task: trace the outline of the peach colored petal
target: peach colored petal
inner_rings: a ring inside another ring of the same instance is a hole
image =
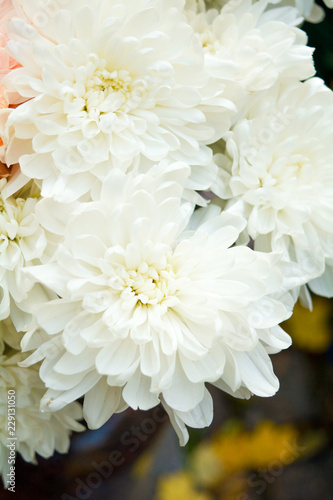
[[[1,18],[2,18],[8,14],[12,13],[13,11],[15,12],[14,6],[13,5],[12,0],[2,0],[0,4],[0,14]]]
[[[3,109],[8,107],[8,103],[7,100],[4,95],[5,89],[0,83],[0,109]]]
[[[0,77],[4,76],[11,71],[11,70],[21,66],[16,60],[6,53],[5,49],[4,49],[9,39],[6,27],[6,23],[10,17],[14,17],[17,15],[12,3],[12,0],[0,0]]]
[[[21,66],[14,58],[9,55],[3,47],[0,47],[0,74],[2,74],[4,70],[7,72],[10,70],[14,69]]]

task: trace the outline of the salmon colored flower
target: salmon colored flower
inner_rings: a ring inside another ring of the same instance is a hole
[[[10,17],[16,16],[16,12],[11,0],[3,0],[0,4],[0,78],[1,78],[11,71],[11,70],[21,66],[18,62],[5,51],[5,47],[9,38],[6,27],[6,24]],[[0,109],[7,106],[2,106],[2,94],[1,92],[0,103]]]

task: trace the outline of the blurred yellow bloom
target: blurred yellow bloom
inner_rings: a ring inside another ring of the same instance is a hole
[[[330,325],[330,319],[332,315],[332,300],[317,296],[313,296],[313,310],[311,311],[303,307],[298,302],[295,306],[292,317],[284,324],[284,328],[291,336],[293,340],[293,344],[301,349],[318,354],[325,352],[329,347],[333,339],[332,328]]]
[[[183,471],[178,472],[166,475],[159,479],[157,486],[157,490],[155,500],[212,500],[211,495],[205,492],[198,492],[195,487],[195,483],[190,473]]]
[[[154,456],[153,452],[149,449],[146,451],[135,461],[132,473],[136,476],[136,477],[141,478],[147,475],[151,472],[154,462]]]
[[[192,459],[192,466],[195,473],[195,476],[198,483],[199,484],[206,486],[214,485],[218,483],[224,475],[223,470],[223,465],[217,456],[215,450],[210,442],[202,442],[195,450]]]
[[[199,484],[207,486],[213,486],[234,474],[249,469],[256,469],[269,466],[273,462],[280,462],[283,467],[299,457],[298,444],[297,445],[298,433],[296,428],[290,424],[278,425],[270,421],[264,421],[257,424],[253,431],[248,431],[237,425],[232,427],[226,426],[208,442],[204,442],[198,446],[193,455],[192,465],[195,477]]]
[[[249,443],[250,458],[249,462],[251,468],[267,467],[271,462],[280,461],[282,465],[286,465],[292,462],[299,457],[298,446],[297,442],[298,438],[298,430],[291,424],[278,425],[270,421],[263,421],[257,425],[253,432],[248,435]]]

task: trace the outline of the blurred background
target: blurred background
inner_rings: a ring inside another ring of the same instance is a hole
[[[101,429],[74,435],[69,455],[57,455],[48,460],[39,459],[38,466],[26,463],[17,456],[16,482],[16,500],[230,500],[333,500],[333,343],[333,300],[314,297],[312,313],[297,304],[292,318],[282,326],[293,337],[293,347],[272,357],[275,371],[282,385],[276,396],[266,399],[255,397],[248,401],[238,400],[210,387],[214,400],[215,414],[213,423],[209,429],[191,430],[189,444],[184,448],[179,447],[178,440],[162,408],[144,412],[130,410],[114,416]],[[326,18],[321,24],[304,24],[309,37],[309,45],[317,48],[314,55],[318,75],[333,89],[333,11],[326,9]],[[14,495],[0,488],[0,498],[6,500]]]

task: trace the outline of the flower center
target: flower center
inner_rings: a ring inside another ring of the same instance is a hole
[[[117,70],[109,70],[105,59],[101,59],[94,53],[89,55],[86,66],[77,68],[75,78],[75,82],[72,88],[67,87],[64,91],[64,97],[69,101],[73,103],[78,102],[85,115],[92,119],[96,119],[102,115],[108,113],[124,112],[126,113],[138,107],[145,95],[148,87],[148,84],[145,78],[139,77],[135,78],[127,71],[123,69]]]
[[[167,264],[163,269],[156,269],[156,267],[148,265],[146,262],[142,262],[137,269],[128,270],[122,267],[116,270],[116,275],[110,281],[110,286],[116,291],[120,292],[122,299],[134,301],[133,305],[139,302],[144,305],[154,305],[162,303],[169,307],[178,303],[178,299],[174,296],[177,290],[176,283],[176,277],[171,265]]]
[[[17,234],[19,229],[20,223],[22,219],[22,212],[25,204],[25,200],[19,198],[15,200],[15,204],[5,203],[0,194],[0,237],[1,243],[7,240],[16,241],[18,236]]]
[[[217,40],[211,28],[207,27],[204,31],[199,34],[199,37],[201,41],[202,46],[205,52],[208,52],[215,55],[220,48],[221,44],[219,40]]]
[[[314,181],[313,176],[313,169],[309,158],[300,154],[291,154],[290,156],[282,166],[278,161],[273,163],[268,170],[266,178],[261,179],[263,186],[274,184],[275,186],[285,190],[294,191],[295,188],[302,189],[310,182]]]

